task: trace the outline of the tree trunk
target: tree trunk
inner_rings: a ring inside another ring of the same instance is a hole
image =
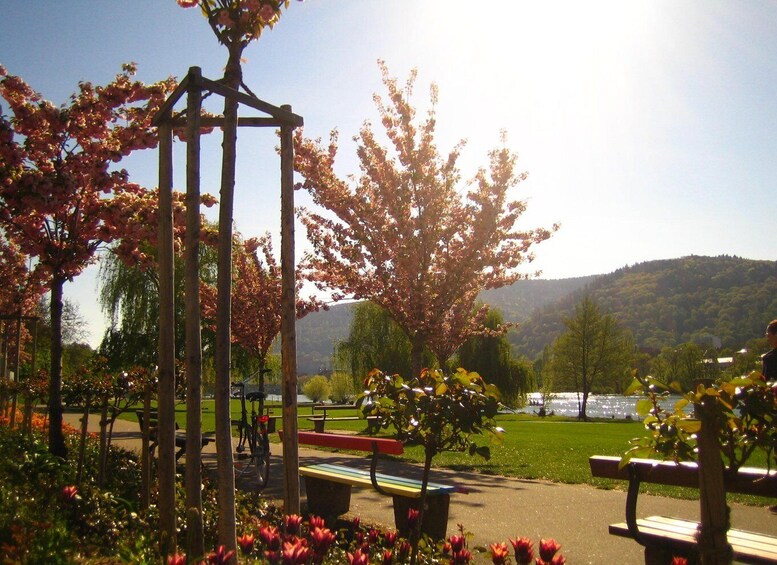
[[[162,556],[175,553],[177,548],[176,510],[175,459],[175,327],[173,218],[172,201],[173,181],[172,158],[172,129],[169,121],[159,125],[159,259],[159,305],[158,398],[158,423],[157,428],[158,450],[158,498],[160,537],[160,548]]]
[[[411,342],[411,369],[412,375],[406,376],[414,378],[420,376],[423,366],[423,353],[425,345],[425,336],[417,332],[413,336]]]
[[[98,464],[98,475],[97,482],[100,487],[104,486],[107,470],[108,448],[109,444],[108,423],[108,395],[104,394],[101,400],[100,436],[100,440]],[[115,419],[115,415],[110,421],[111,429]]]
[[[427,496],[427,490],[432,460],[436,450],[426,448],[425,451],[425,459],[422,480],[422,487],[419,502],[419,510],[418,519],[415,528],[410,532],[412,548],[411,564],[415,564],[417,559],[418,547],[422,530]]]
[[[187,178],[186,211],[185,262],[186,328],[187,411],[186,462],[185,480],[186,488],[187,532],[187,555],[204,555],[201,483],[201,440],[202,360],[199,279],[200,197],[200,133],[201,93],[200,68],[192,67],[189,71],[189,82],[187,113]]]
[[[293,134],[293,128],[287,124],[281,127],[281,251],[282,297],[281,337],[283,384],[282,392],[283,408],[283,428],[286,432],[283,437],[284,471],[284,504],[286,514],[300,514],[299,458],[298,446],[296,336],[295,330],[296,316],[296,288],[294,242]],[[291,106],[282,106],[286,110],[291,111]]]
[[[51,330],[51,342],[50,346],[51,354],[49,389],[49,450],[52,454],[66,459],[68,454],[64,439],[62,427],[63,421],[63,410],[61,394],[62,376],[62,324],[63,302],[63,289],[65,278],[55,273],[52,280],[50,306]]]
[[[87,396],[81,421],[78,460],[76,478],[76,484],[80,487],[85,457],[86,440],[88,429],[88,422],[90,411],[91,398]]]
[[[218,543],[228,550],[236,550],[235,484],[231,436],[230,391],[231,329],[232,228],[236,156],[237,118],[238,102],[233,99],[225,98],[222,152],[222,169],[219,208],[218,264],[217,277],[217,296],[215,364],[216,374],[215,398],[216,436],[218,476]],[[238,41],[229,44],[230,52],[224,78],[225,85],[238,90],[241,80],[240,56],[243,49]]]

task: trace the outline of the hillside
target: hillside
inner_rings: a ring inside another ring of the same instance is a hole
[[[637,346],[655,349],[712,336],[719,339],[724,347],[737,349],[752,338],[761,336],[766,323],[777,316],[777,262],[751,260],[728,256],[712,257],[690,256],[678,259],[651,261],[623,268],[609,274],[556,280],[536,280],[520,281],[509,287],[483,292],[482,299],[502,312],[506,321],[518,322],[519,326],[507,335],[515,352],[533,359],[564,329],[563,320],[574,312],[574,306],[587,292],[605,309],[613,313],[633,333]],[[336,305],[329,310],[311,314],[299,322],[297,328],[298,364],[300,372],[311,373],[331,368],[331,357],[335,343],[347,337],[354,304]]]
[[[777,262],[751,260],[728,256],[712,257],[691,256],[678,259],[647,262],[620,269],[610,274],[597,277],[586,286],[535,312],[533,316],[510,334],[509,338],[515,351],[533,358],[564,329],[563,319],[573,314],[575,304],[587,293],[606,310],[612,312],[633,334],[636,344],[641,347],[655,349],[695,340],[718,338],[723,347],[737,349],[752,338],[761,336],[766,323],[777,316]]]

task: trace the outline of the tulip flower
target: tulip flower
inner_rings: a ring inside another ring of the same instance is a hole
[[[554,556],[559,550],[561,546],[553,539],[541,539],[539,544],[539,548],[540,558],[544,561],[551,562]]]
[[[279,551],[281,544],[281,539],[277,527],[271,526],[266,526],[259,529],[259,538],[268,551]]]
[[[495,565],[504,565],[507,561],[509,554],[508,547],[506,543],[492,543],[489,547],[491,554],[492,563]]]
[[[673,557],[671,564],[672,565],[687,565],[687,559],[683,557]]]
[[[347,556],[349,565],[369,565],[369,554],[364,554],[361,550],[357,550],[354,554],[348,553],[347,552]]]
[[[187,565],[187,559],[185,554],[177,554],[168,556],[167,563],[169,565]]]
[[[285,518],[285,533],[289,535],[299,535],[300,529],[302,522],[302,517],[298,515],[294,514],[292,515],[287,515]]]
[[[78,500],[81,498],[78,494],[78,488],[75,486],[64,486],[61,492],[62,499],[66,502],[73,502]]]
[[[237,542],[243,554],[247,555],[251,553],[254,547],[255,541],[255,536],[251,534],[245,534],[237,538]]]
[[[392,550],[388,549],[385,549],[382,555],[381,564],[384,565],[391,565],[394,563],[393,558],[393,554]]]
[[[208,563],[216,565],[227,565],[231,560],[235,554],[234,550],[227,551],[225,546],[220,545],[216,551],[208,555]]]
[[[296,543],[287,542],[283,544],[283,548],[281,556],[284,565],[302,565],[306,564],[310,556],[311,552],[310,548],[306,544],[305,540],[297,540]]]
[[[310,530],[317,528],[325,528],[326,524],[323,518],[318,516],[311,515],[308,523]]]
[[[309,536],[312,545],[318,553],[322,555],[326,553],[331,545],[335,541],[336,537],[329,529],[316,527],[310,532]]]
[[[520,537],[518,538],[509,540],[514,549],[516,562],[519,565],[527,565],[531,564],[534,558],[533,549],[533,543],[529,537]]]

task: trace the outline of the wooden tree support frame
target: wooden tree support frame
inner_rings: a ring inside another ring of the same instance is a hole
[[[281,129],[281,232],[282,316],[281,330],[283,385],[283,428],[289,432],[284,437],[284,500],[286,513],[299,513],[300,493],[298,472],[296,342],[295,330],[296,310],[295,283],[293,174],[293,130],[303,125],[303,118],[293,113],[289,105],[278,107],[218,82],[202,77],[200,67],[191,67],[187,75],[159,109],[151,124],[159,128],[159,264],[160,286],[159,389],[159,456],[160,524],[162,532],[175,544],[175,515],[163,516],[162,502],[163,490],[174,497],[175,451],[174,395],[175,379],[173,288],[172,131],[174,127],[185,127],[187,131],[187,202],[186,309],[187,315],[186,342],[187,376],[194,388],[187,392],[187,419],[187,432],[192,448],[187,450],[187,465],[190,458],[199,473],[200,455],[200,415],[201,351],[199,332],[199,297],[196,289],[196,279],[199,268],[197,254],[193,252],[200,229],[199,218],[200,170],[199,151],[200,127],[224,126],[225,117],[201,117],[201,105],[204,92],[213,93],[263,113],[267,116],[238,118],[237,127],[273,127]],[[187,113],[182,117],[173,115],[173,107],[188,93]],[[216,336],[216,342],[230,344],[229,334]],[[219,281],[219,293],[232,291]],[[232,458],[231,446],[219,446],[217,438],[217,449],[226,449]],[[165,505],[174,508],[174,500],[167,500]],[[190,473],[187,466],[187,492],[189,488]]]

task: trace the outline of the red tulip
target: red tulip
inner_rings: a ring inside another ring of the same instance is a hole
[[[530,565],[534,558],[533,549],[533,543],[529,537],[521,537],[516,539],[509,539],[509,541],[512,545],[514,549],[516,561],[517,565]]]
[[[62,499],[66,502],[72,502],[76,501],[80,498],[78,494],[78,488],[75,486],[64,486],[61,492]]]
[[[683,557],[673,557],[671,564],[672,565],[687,565],[687,559]]]
[[[255,541],[255,536],[251,534],[245,534],[237,538],[237,542],[242,552],[247,555],[251,553],[254,547]]]
[[[295,535],[299,534],[302,521],[302,517],[298,515],[294,514],[295,515],[287,515],[285,518],[285,533],[289,535]]]
[[[218,547],[217,551],[212,553],[208,555],[208,562],[212,564],[219,565],[225,565],[229,563],[235,554],[234,550],[227,551],[225,546],[222,545]]]
[[[493,543],[489,546],[491,553],[491,557],[493,565],[504,565],[509,555],[508,547],[506,543]]]
[[[185,554],[176,554],[174,555],[168,556],[167,563],[169,565],[187,565],[187,559]]]
[[[309,528],[312,530],[316,528],[325,528],[326,526],[324,519],[318,516],[311,515],[309,519]]]
[[[264,526],[259,529],[259,537],[261,541],[266,547],[267,550],[272,551],[279,551],[281,544],[281,539],[277,527],[273,526]]]
[[[336,537],[329,529],[316,527],[311,531],[309,535],[312,545],[319,554],[325,554],[331,545],[335,540]]]
[[[283,544],[283,549],[281,555],[283,565],[303,565],[307,562],[311,552],[309,547],[307,547],[305,540],[297,540],[296,543],[287,542]]]
[[[551,562],[554,556],[559,550],[561,546],[553,539],[541,539],[539,544],[539,548],[540,558],[544,561]]]
[[[361,550],[357,550],[354,554],[348,553],[347,552],[347,556],[349,565],[369,565],[369,554],[364,554]]]
[[[455,553],[459,552],[466,547],[466,540],[464,536],[457,535],[449,536],[449,540],[451,547],[452,551]]]
[[[392,565],[393,563],[393,554],[392,550],[388,549],[386,549],[383,553],[381,563],[383,565]]]

